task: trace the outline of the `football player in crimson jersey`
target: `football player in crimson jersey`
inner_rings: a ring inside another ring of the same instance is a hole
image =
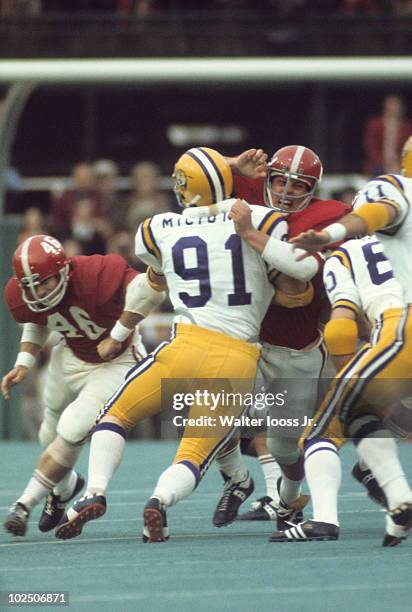
[[[79,455],[99,409],[106,399],[122,382],[126,373],[146,352],[134,327],[152,308],[163,300],[164,294],[149,287],[145,274],[139,274],[129,267],[121,256],[114,254],[103,256],[98,255],[67,258],[61,244],[52,236],[38,235],[27,239],[16,250],[13,260],[14,276],[9,280],[4,293],[6,303],[14,319],[23,326],[20,350],[14,368],[2,378],[1,389],[6,400],[10,395],[10,387],[23,381],[50,332],[59,332],[63,338],[52,350],[44,391],[45,412],[39,432],[40,443],[45,449],[30,480],[22,494],[13,505],[4,524],[6,531],[17,536],[25,534],[30,512],[43,498],[47,498],[39,524],[40,531],[48,531],[56,526],[64,512],[65,503],[81,490],[84,479],[72,469]]]
[[[286,385],[293,383],[285,414],[272,416],[298,416],[303,424],[305,416],[310,418],[315,410],[318,394],[318,384],[327,356],[319,326],[323,308],[327,306],[321,271],[312,280],[314,291],[313,300],[308,305],[296,308],[289,308],[274,303],[270,305],[261,327],[260,338],[263,346],[259,366],[260,372],[269,391],[283,391]],[[315,191],[322,177],[322,162],[316,154],[305,146],[292,145],[284,147],[275,152],[270,162],[266,164],[266,156],[261,149],[252,149],[235,158],[228,158],[234,175],[234,190],[237,196],[251,204],[265,205],[287,214],[290,237],[296,236],[305,228],[322,228],[344,216],[350,208],[338,200],[323,200],[315,197]],[[273,427],[268,430],[267,438],[261,435],[256,436],[253,441],[266,481],[266,495],[252,504],[252,510],[242,516],[247,520],[272,520],[278,518],[279,524],[284,524],[282,519],[299,520],[301,515],[301,507],[308,499],[299,494],[304,475],[302,457],[297,445],[300,428]],[[249,211],[239,203],[237,207],[237,232],[254,247],[257,234],[250,232]],[[232,515],[232,503],[237,501],[225,494],[219,502],[214,518],[214,525],[226,524],[225,514]],[[233,461],[239,461],[238,449],[227,447],[218,460],[222,474]],[[274,387],[276,379],[282,384]]]

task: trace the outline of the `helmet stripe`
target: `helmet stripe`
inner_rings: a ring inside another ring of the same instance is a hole
[[[225,188],[224,179],[222,174],[218,166],[213,158],[204,148],[200,148],[199,150],[205,155],[212,165],[216,173],[219,184],[221,187],[222,191],[222,195],[220,200],[217,201],[221,201],[225,196]]]
[[[299,166],[300,163],[305,150],[305,147],[298,145],[297,148],[291,164],[290,171],[291,173],[298,174]]]
[[[214,161],[202,148],[193,148],[186,152],[193,159],[198,163],[204,172],[209,184],[211,190],[214,203],[222,201],[225,197],[223,178]]]
[[[31,275],[31,271],[29,263],[29,258],[28,253],[30,244],[34,236],[32,236],[25,240],[23,244],[22,243],[21,257],[21,261],[25,277],[29,277]]]

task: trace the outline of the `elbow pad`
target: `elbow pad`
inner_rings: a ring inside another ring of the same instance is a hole
[[[329,321],[324,328],[324,339],[328,350],[331,355],[347,355],[355,353],[358,336],[358,329],[357,324],[354,320],[341,318],[343,319],[334,319]]]
[[[153,308],[161,304],[165,298],[165,292],[160,292],[153,289],[148,284],[145,273],[143,273],[134,278],[128,285],[126,291],[124,310],[130,312],[146,317]]]
[[[262,253],[263,260],[268,264],[271,269],[274,268],[288,276],[306,282],[312,279],[318,271],[319,264],[316,258],[312,256],[306,258],[301,261],[296,261],[297,256],[305,252],[301,249],[293,250],[292,245],[277,239],[270,237]]]

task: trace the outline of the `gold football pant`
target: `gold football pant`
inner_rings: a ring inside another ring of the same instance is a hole
[[[129,372],[124,383],[108,401],[98,415],[98,421],[104,416],[113,416],[120,420],[125,429],[129,430],[138,422],[161,411],[162,379],[184,379],[183,387],[175,390],[193,394],[200,382],[210,392],[223,393],[252,393],[256,369],[260,351],[256,346],[220,333],[193,325],[177,324],[175,337],[169,342],[161,344],[156,350]],[[212,412],[210,406],[197,402],[190,407],[187,418],[192,419],[211,417],[215,419],[214,425],[203,427],[186,425],[174,462],[188,461],[199,468],[201,476],[205,472],[218,451],[229,441],[236,431],[236,427],[228,422],[222,422],[221,417],[228,416],[238,417],[242,414],[243,408],[240,401],[235,406],[227,405],[223,399]],[[191,379],[204,379],[195,381],[191,383]]]
[[[375,325],[373,333],[373,344],[368,344],[359,350],[352,360],[340,371],[332,382],[326,397],[313,417],[312,423],[305,428],[299,443],[301,449],[305,443],[315,439],[329,439],[339,448],[346,442],[348,436],[347,425],[357,417],[367,413],[383,418],[387,407],[412,393],[412,305],[404,309],[389,309],[383,313],[379,322]]]

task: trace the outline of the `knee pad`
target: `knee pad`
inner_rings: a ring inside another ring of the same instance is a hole
[[[57,427],[57,434],[70,444],[75,445],[84,441],[88,436],[91,430],[94,426],[96,422],[97,408],[90,409],[86,399],[85,403],[81,400],[77,399],[64,410],[59,420]]]
[[[59,436],[55,436],[57,437],[51,442],[47,448],[48,453],[58,464],[67,468],[72,468],[74,465],[83,447],[83,443],[76,445],[71,444]]]
[[[59,420],[60,414],[54,413],[46,408],[43,419],[38,432],[38,439],[41,446],[45,448],[53,441],[57,434],[57,425]]]
[[[273,436],[268,435],[267,440],[267,446],[269,451],[279,464],[291,465],[296,463],[299,459],[302,453],[298,447],[298,440],[291,438],[271,437]]]

